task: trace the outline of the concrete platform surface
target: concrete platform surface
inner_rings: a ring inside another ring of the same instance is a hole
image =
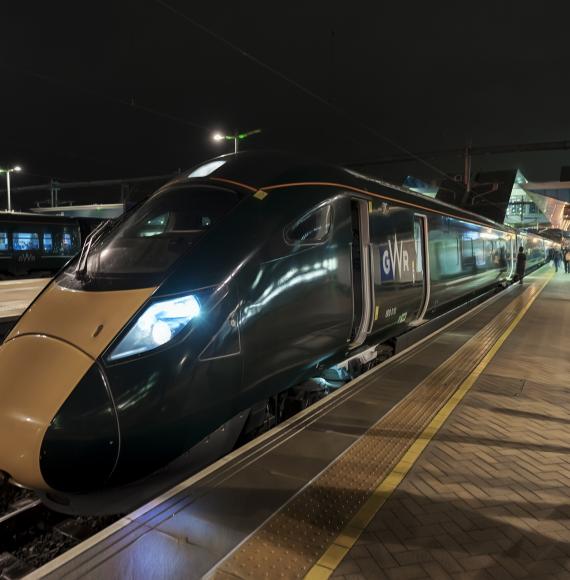
[[[570,578],[570,276],[559,272],[549,283],[399,486],[384,504],[332,575],[336,580],[381,579],[447,579]]]
[[[37,279],[24,279],[18,280],[0,281],[0,319],[20,316],[27,307],[47,284],[51,280],[48,278],[41,278]]]

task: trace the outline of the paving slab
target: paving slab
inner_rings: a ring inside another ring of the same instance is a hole
[[[334,579],[368,578],[570,578],[570,276],[559,272],[550,282],[394,493],[377,513],[359,539],[332,575]]]

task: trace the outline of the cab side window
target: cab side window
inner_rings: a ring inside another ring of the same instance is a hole
[[[327,237],[330,231],[332,222],[332,210],[330,205],[324,205],[307,214],[290,226],[285,235],[287,241],[291,243],[310,244],[316,244],[324,241]]]

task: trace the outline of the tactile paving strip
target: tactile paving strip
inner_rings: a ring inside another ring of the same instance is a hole
[[[217,579],[236,578],[248,579],[267,578],[302,578],[351,519],[377,486],[392,470],[409,447],[419,436],[430,421],[487,353],[517,315],[525,303],[540,290],[537,285],[532,285],[491,322],[474,336],[443,364],[435,370],[392,410],[374,425],[340,457],[294,497],[215,568],[209,576]]]

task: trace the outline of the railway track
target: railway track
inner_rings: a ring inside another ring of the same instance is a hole
[[[21,578],[92,535],[116,519],[108,517],[72,517],[54,512],[45,507],[31,492],[5,485],[0,488],[0,579],[5,580],[13,580]]]

